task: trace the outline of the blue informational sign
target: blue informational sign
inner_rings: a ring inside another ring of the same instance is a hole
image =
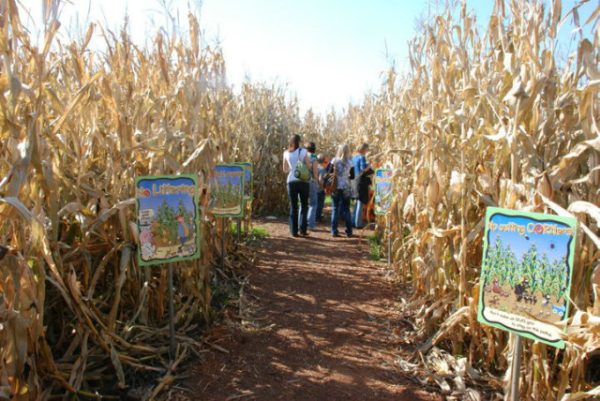
[[[391,169],[377,169],[375,172],[375,215],[385,215],[390,210],[392,199],[392,179],[393,173]]]
[[[245,175],[244,176],[244,196],[247,201],[251,201],[253,198],[253,163],[249,162],[234,163],[243,167]]]
[[[181,175],[177,176],[149,176],[136,178],[137,220],[139,239],[138,250],[138,259],[139,265],[152,265],[196,259],[200,256],[200,242],[197,177],[192,175]]]
[[[244,186],[245,170],[243,166],[235,164],[218,164],[214,169],[210,177],[209,186],[209,203],[208,208],[210,213],[217,217],[228,217],[237,218],[243,216],[244,208]]]
[[[486,213],[483,256],[480,283],[480,293],[478,309],[478,321],[538,341],[560,348],[564,348],[564,343],[560,337],[560,329],[555,325],[568,317],[568,310],[575,248],[576,222],[574,218],[496,208],[488,208]]]

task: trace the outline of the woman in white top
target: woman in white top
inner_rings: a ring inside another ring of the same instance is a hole
[[[352,237],[352,220],[350,212],[350,206],[351,192],[350,181],[353,177],[353,164],[348,145],[344,144],[338,146],[336,157],[332,161],[332,167],[335,171],[337,183],[337,188],[332,194],[332,211],[331,232],[334,237],[339,236],[338,229],[338,221],[341,216],[346,225],[346,233],[348,237]]]
[[[305,236],[308,235],[307,227],[308,201],[310,185],[308,181],[303,181],[296,177],[294,173],[298,162],[303,162],[307,167],[312,165],[307,150],[300,147],[300,141],[301,139],[299,135],[294,135],[290,137],[288,148],[284,153],[283,158],[283,170],[287,175],[287,183],[290,206],[289,223],[290,232],[293,237],[298,237],[298,233]],[[299,225],[298,206],[298,197],[300,200],[300,223]]]

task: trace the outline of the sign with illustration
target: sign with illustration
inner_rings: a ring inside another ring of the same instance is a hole
[[[198,190],[197,177],[192,175],[179,175],[177,176],[154,176],[137,177],[135,182],[136,190],[139,242],[138,261],[140,265],[153,265],[194,259],[200,257],[198,198]]]
[[[210,177],[209,186],[209,212],[218,217],[228,217],[237,218],[243,216],[244,194],[244,179],[246,174],[244,167],[238,164],[218,164],[214,169]]]
[[[234,164],[242,166],[244,169],[244,198],[250,202],[253,198],[253,164],[250,162],[239,162]]]
[[[560,348],[564,348],[564,343],[560,338],[560,329],[553,325],[567,318],[575,246],[576,220],[572,218],[497,208],[488,208],[486,213],[480,295],[478,309],[478,321],[538,341]]]
[[[392,181],[393,171],[390,169],[377,169],[375,172],[375,214],[380,215],[385,215],[391,207],[392,197]]]

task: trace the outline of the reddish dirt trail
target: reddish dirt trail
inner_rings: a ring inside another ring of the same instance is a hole
[[[440,396],[423,391],[395,368],[394,347],[390,339],[399,317],[389,308],[398,294],[385,276],[385,266],[368,260],[368,246],[366,240],[360,237],[348,238],[331,238],[324,224],[308,238],[291,239],[285,220],[260,223],[271,235],[261,245],[257,264],[250,272],[246,295],[256,307],[252,314],[260,328],[250,329],[246,326],[216,328],[213,338],[225,338],[219,345],[230,350],[229,354],[214,352],[207,354],[207,359],[194,369],[194,396],[199,400],[397,400],[442,400]]]

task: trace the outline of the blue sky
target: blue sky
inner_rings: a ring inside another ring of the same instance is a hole
[[[393,62],[399,70],[406,68],[408,51],[407,43],[415,34],[415,21],[436,9],[426,0],[183,0],[74,0],[72,5],[65,3],[62,10],[63,35],[67,37],[82,31],[87,21],[98,21],[116,30],[122,24],[125,14],[129,14],[131,36],[140,44],[153,39],[159,27],[171,32],[173,20],[186,29],[188,5],[200,18],[206,44],[219,41],[223,48],[227,65],[228,79],[237,89],[246,78],[255,80],[287,84],[290,90],[298,96],[302,111],[312,108],[323,113],[333,107],[340,110],[352,102],[360,102],[365,92],[378,90],[384,72]],[[494,0],[467,0],[468,9],[476,11],[480,28],[485,29],[493,7]],[[572,26],[566,23],[560,34],[560,48],[566,54],[575,50],[569,44],[572,34]],[[39,21],[42,1],[22,0],[31,9],[31,19]],[[582,24],[600,1],[592,0],[579,11]],[[576,0],[563,0],[563,10],[570,9]],[[166,4],[173,19],[167,18],[162,2]]]
[[[244,169],[242,166],[220,165],[215,166],[215,172],[220,173],[242,173],[239,175],[219,175],[211,177],[214,181],[216,178],[221,185],[227,185],[230,183],[236,186],[242,184],[242,177],[244,177]]]
[[[148,209],[154,209],[156,211],[161,204],[166,201],[170,207],[176,211],[179,204],[179,200],[183,202],[185,208],[193,214],[195,209],[194,206],[193,197],[186,194],[171,194],[169,195],[164,195],[152,196],[148,198],[138,198],[140,203],[139,210]],[[155,184],[159,187],[163,184],[167,183],[174,186],[181,185],[194,185],[194,183],[191,179],[183,178],[179,178],[176,180],[164,180],[160,179],[156,180],[144,180],[139,182],[138,187],[152,190],[152,185]]]

